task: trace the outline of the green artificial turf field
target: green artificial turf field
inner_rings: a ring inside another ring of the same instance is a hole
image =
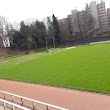
[[[81,46],[71,49],[66,50],[59,53],[53,54],[50,57],[49,55],[41,58],[20,64],[15,63],[18,62],[22,61],[27,58],[27,59],[35,57],[36,54],[32,56],[26,56],[8,61],[3,63],[4,62],[0,63],[0,77],[6,79],[21,81],[28,82],[36,83],[40,84],[44,84],[54,86],[58,86],[68,88],[97,92],[110,94],[110,44],[109,43],[105,44],[102,44],[85,46]],[[39,53],[40,55],[45,54],[43,53]]]

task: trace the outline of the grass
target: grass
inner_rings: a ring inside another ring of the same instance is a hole
[[[68,88],[76,89],[81,90],[85,90],[95,92],[110,94],[110,45],[109,43],[107,44],[100,44],[96,45],[82,46],[75,48],[63,51],[61,53],[55,54],[34,60],[21,64],[16,64],[16,62],[23,61],[25,60],[23,59],[30,59],[36,56],[37,55],[38,56],[44,54],[44,53],[35,54],[18,58],[13,60],[9,60],[9,61],[0,63],[0,77],[4,79],[16,80],[19,81],[30,82],[34,83],[43,84]]]
[[[5,60],[13,58],[18,57],[23,55],[23,53],[18,53],[20,54],[16,54],[4,55],[5,56],[1,55],[0,57],[0,61],[3,60]]]
[[[32,60],[36,58],[36,59],[41,56],[45,55],[45,52],[39,52],[41,53],[33,54],[26,55],[19,57],[18,57],[11,59],[10,58],[2,62],[0,62],[0,71],[11,67],[19,64],[23,62],[28,62],[28,60]]]

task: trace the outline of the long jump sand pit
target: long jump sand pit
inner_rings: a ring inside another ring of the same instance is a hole
[[[54,87],[45,86],[34,84],[27,83],[14,81],[4,80],[0,80],[0,90],[1,90],[13,93],[19,95],[34,99],[48,103],[62,107],[67,108],[71,110],[110,110],[110,96],[98,94],[87,92],[82,92],[69,89],[60,88]]]

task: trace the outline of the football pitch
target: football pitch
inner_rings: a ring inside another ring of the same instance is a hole
[[[44,52],[40,53],[21,57],[10,60],[5,61],[0,63],[0,78],[4,79],[15,80],[19,81],[28,82],[46,85],[61,87],[75,89],[80,90],[84,90],[88,91],[95,92],[110,94],[110,43],[105,43],[107,44],[101,44],[84,46],[80,46],[72,49],[68,49],[55,54],[50,55],[46,55],[45,58],[43,55],[47,53]],[[38,57],[42,56],[44,57]]]

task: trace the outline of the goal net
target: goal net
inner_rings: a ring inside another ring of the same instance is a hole
[[[49,48],[51,49],[47,49],[47,50],[50,55],[56,53],[60,53],[60,49],[58,48]]]

